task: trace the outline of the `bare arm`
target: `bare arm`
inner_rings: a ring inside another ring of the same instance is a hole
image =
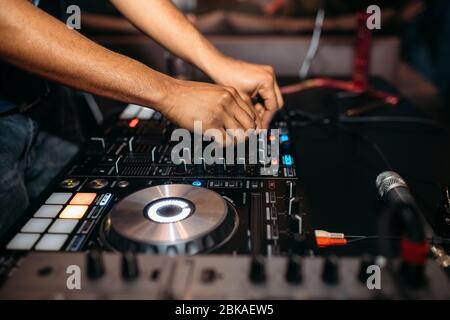
[[[0,58],[31,72],[54,81],[89,92],[122,101],[155,108],[175,123],[185,128],[192,129],[195,120],[203,121],[205,130],[209,128],[225,129],[230,128],[255,128],[256,116],[236,93],[225,87],[177,80],[155,71],[134,60],[108,50],[98,45],[79,34],[25,0],[0,0]],[[184,108],[187,104],[191,108]]]
[[[258,111],[262,114],[264,110],[273,112],[283,106],[283,99],[275,78],[274,70],[269,66],[261,66],[243,62],[225,56],[216,49],[194,26],[169,0],[135,0],[131,1],[115,0],[109,1],[141,30],[160,43],[176,55],[198,67],[212,78],[216,83],[235,88],[248,105],[252,103],[250,98],[259,94],[264,99],[264,106],[259,105]]]
[[[135,0],[131,1],[115,0],[109,0],[119,11],[141,30],[168,49],[170,51],[184,60],[189,62],[197,66],[203,71],[209,75],[215,73],[214,66],[221,62],[224,57],[193,25],[169,0]]]
[[[34,6],[26,0],[0,0],[0,49],[0,57],[8,62],[46,78],[75,88],[122,101],[137,103],[147,106],[154,105],[159,105],[159,101],[163,99],[169,82],[168,77],[151,69],[136,61],[108,50],[94,43],[76,32],[69,29],[62,23]]]

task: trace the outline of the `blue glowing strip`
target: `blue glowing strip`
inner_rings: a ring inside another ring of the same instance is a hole
[[[283,161],[284,165],[288,166],[292,166],[293,164],[293,159],[291,155],[284,155],[283,157]]]
[[[197,180],[193,182],[192,183],[193,186],[201,187],[202,186],[202,182]]]

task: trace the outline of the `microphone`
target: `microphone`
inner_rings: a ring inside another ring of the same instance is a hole
[[[399,219],[404,233],[400,245],[400,251],[402,263],[400,269],[401,272],[404,276],[406,281],[409,285],[417,287],[421,286],[425,283],[424,274],[424,267],[429,249],[421,216],[421,212],[404,179],[398,173],[391,171],[387,171],[380,174],[376,180],[376,185],[379,195],[387,205],[386,217],[383,216],[380,230],[383,234],[390,231],[394,217]]]
[[[408,186],[404,179],[397,173],[392,171],[391,171],[387,171],[378,175],[376,182],[377,189],[380,196],[385,202],[391,210],[398,212],[401,220],[404,224],[405,231],[411,240],[417,242],[423,241],[425,238],[425,234],[421,218],[421,211],[412,195]]]

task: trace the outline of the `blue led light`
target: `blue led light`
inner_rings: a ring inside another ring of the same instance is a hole
[[[292,166],[293,164],[293,159],[291,155],[284,155],[283,157],[283,161],[284,165],[288,166]]]
[[[285,134],[284,134],[280,136],[280,142],[283,143],[289,141],[289,136]]]
[[[200,187],[202,186],[202,182],[198,180],[194,181],[192,183],[193,186]]]

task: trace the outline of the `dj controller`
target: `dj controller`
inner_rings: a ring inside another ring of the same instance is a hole
[[[426,268],[427,285],[407,292],[397,286],[395,277],[387,271],[381,281],[382,291],[367,289],[368,266],[375,265],[383,269],[388,265],[382,258],[321,256],[317,254],[317,242],[302,185],[301,173],[296,164],[296,150],[287,113],[283,111],[276,116],[267,135],[258,136],[258,145],[276,145],[280,152],[268,163],[263,161],[251,162],[248,157],[210,164],[203,158],[196,162],[185,161],[175,164],[172,160],[172,152],[176,142],[170,138],[176,128],[157,112],[131,105],[122,114],[118,123],[108,128],[102,136],[93,138],[51,190],[30,211],[28,216],[2,245],[0,263],[2,282],[0,298],[135,299],[343,299],[402,298],[406,296],[417,298],[450,298],[450,286],[448,275],[440,265],[430,258]],[[68,272],[74,266],[81,268],[82,289],[74,290],[68,284]],[[201,152],[208,146],[202,141]],[[195,150],[189,150],[190,157],[194,157]]]

